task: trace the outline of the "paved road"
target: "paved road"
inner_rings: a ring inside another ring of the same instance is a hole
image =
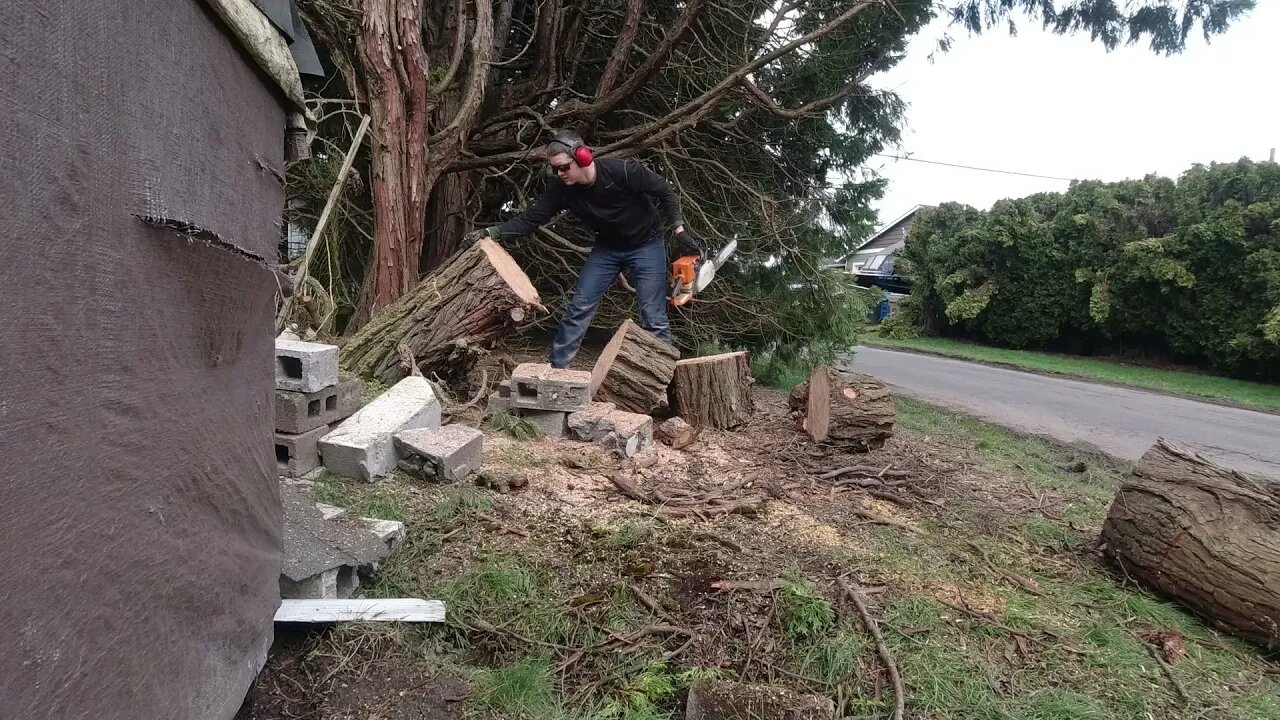
[[[1089,444],[1109,454],[1136,461],[1160,435],[1232,467],[1280,478],[1280,416],[1239,409],[1148,392],[1012,370],[952,359],[859,346],[852,361],[853,369],[881,378],[901,392],[1024,432],[1048,435],[1066,442]]]

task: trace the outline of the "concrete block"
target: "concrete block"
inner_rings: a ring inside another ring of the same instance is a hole
[[[395,434],[395,443],[402,456],[413,456],[423,460],[423,472],[443,481],[451,482],[465,480],[479,470],[483,462],[483,432],[463,425],[448,425],[443,427],[409,430]]]
[[[277,390],[275,394],[275,425],[278,432],[301,433],[345,419],[358,410],[362,399],[362,385],[359,379],[354,377],[343,380],[337,385],[311,393]]]
[[[511,410],[510,393],[510,386],[509,381],[503,381],[494,392],[490,394],[487,407],[489,413],[509,412]]]
[[[617,410],[607,416],[613,427],[609,434],[601,442],[604,446],[616,451],[624,457],[630,458],[652,445],[653,439],[653,422],[651,416]]]
[[[591,402],[587,408],[570,414],[567,419],[568,428],[571,436],[575,439],[587,442],[595,442],[601,440],[610,432],[611,428],[607,420],[608,415],[617,409],[613,403],[601,402]]]
[[[412,376],[404,379],[341,423],[320,441],[320,450],[325,466],[335,474],[367,481],[389,474],[395,469],[397,458],[393,435],[405,430],[439,427],[441,419],[441,406],[430,385],[424,378]]]
[[[597,443],[626,457],[632,457],[651,445],[653,438],[653,422],[650,416],[618,410],[612,403],[593,403],[585,410],[571,414],[568,418],[568,427],[571,436],[578,440]]]
[[[339,379],[337,346],[283,339],[277,339],[275,345],[276,362],[275,367],[276,389],[307,393],[319,391],[338,384]]]
[[[330,431],[326,425],[304,433],[296,434],[277,432],[274,437],[276,458],[280,474],[290,477],[300,477],[320,467],[321,460],[318,443]]]
[[[510,399],[512,407],[523,409],[573,412],[587,407],[590,403],[590,372],[551,368],[548,364],[527,363],[515,367],[510,382]]]
[[[358,523],[387,545],[389,549],[394,550],[404,539],[406,535],[406,530],[403,522],[366,517],[359,517]],[[316,507],[320,512],[324,520],[331,520],[347,516],[347,509],[322,503],[315,503]]]
[[[536,428],[543,437],[562,437],[567,434],[568,427],[567,423],[568,413],[563,411],[517,410],[519,417],[527,421]]]

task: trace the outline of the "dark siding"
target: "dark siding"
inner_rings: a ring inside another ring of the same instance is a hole
[[[227,35],[197,0],[137,0],[127,3],[74,3],[67,0],[5,0],[0,6],[0,258],[0,565],[6,573],[0,597],[0,719],[174,720],[232,718],[270,643],[280,557],[280,511],[271,440],[273,278],[267,268],[242,254],[194,242],[134,217],[148,215],[189,223],[248,254],[273,259],[283,198],[281,183],[284,111]]]

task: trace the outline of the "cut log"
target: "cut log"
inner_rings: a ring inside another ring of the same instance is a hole
[[[749,357],[746,351],[681,360],[676,363],[670,392],[671,410],[694,426],[700,428],[730,429],[745,423],[754,411],[751,389],[754,381],[751,375]]]
[[[794,389],[789,398],[789,404],[806,433],[816,442],[861,452],[880,448],[892,436],[896,415],[891,392],[884,383],[870,376],[840,370],[824,365],[814,369],[809,380]]]
[[[1273,650],[1280,650],[1280,483],[1223,468],[1162,438],[1145,454],[1122,485],[1101,530],[1106,552],[1130,577],[1172,597],[1221,628]]]
[[[477,356],[477,350],[487,349],[535,313],[546,312],[533,285],[511,256],[493,240],[485,238],[459,253],[436,271],[424,277],[412,291],[381,311],[344,345],[342,353],[342,367],[365,377],[375,377],[389,386],[410,373],[402,363],[399,348],[403,343],[426,376],[456,377],[467,371]]]
[[[619,409],[642,414],[664,413],[668,407],[668,391],[680,353],[673,345],[662,341],[630,320],[625,320],[603,351],[593,369],[590,387],[591,396],[597,401],[614,403]]]

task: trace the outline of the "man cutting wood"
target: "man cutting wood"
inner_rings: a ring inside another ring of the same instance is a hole
[[[574,132],[560,131],[546,149],[546,159],[555,174],[549,185],[528,210],[498,225],[468,234],[469,242],[487,236],[497,240],[525,235],[551,221],[559,213],[568,209],[593,231],[596,241],[579,274],[577,285],[550,348],[549,363],[555,368],[566,368],[576,353],[600,301],[619,274],[625,271],[635,288],[642,326],[667,343],[673,342],[667,313],[668,263],[664,231],[658,208],[666,219],[680,255],[699,255],[700,244],[684,229],[680,205],[668,181],[633,159],[594,158],[591,150]]]

